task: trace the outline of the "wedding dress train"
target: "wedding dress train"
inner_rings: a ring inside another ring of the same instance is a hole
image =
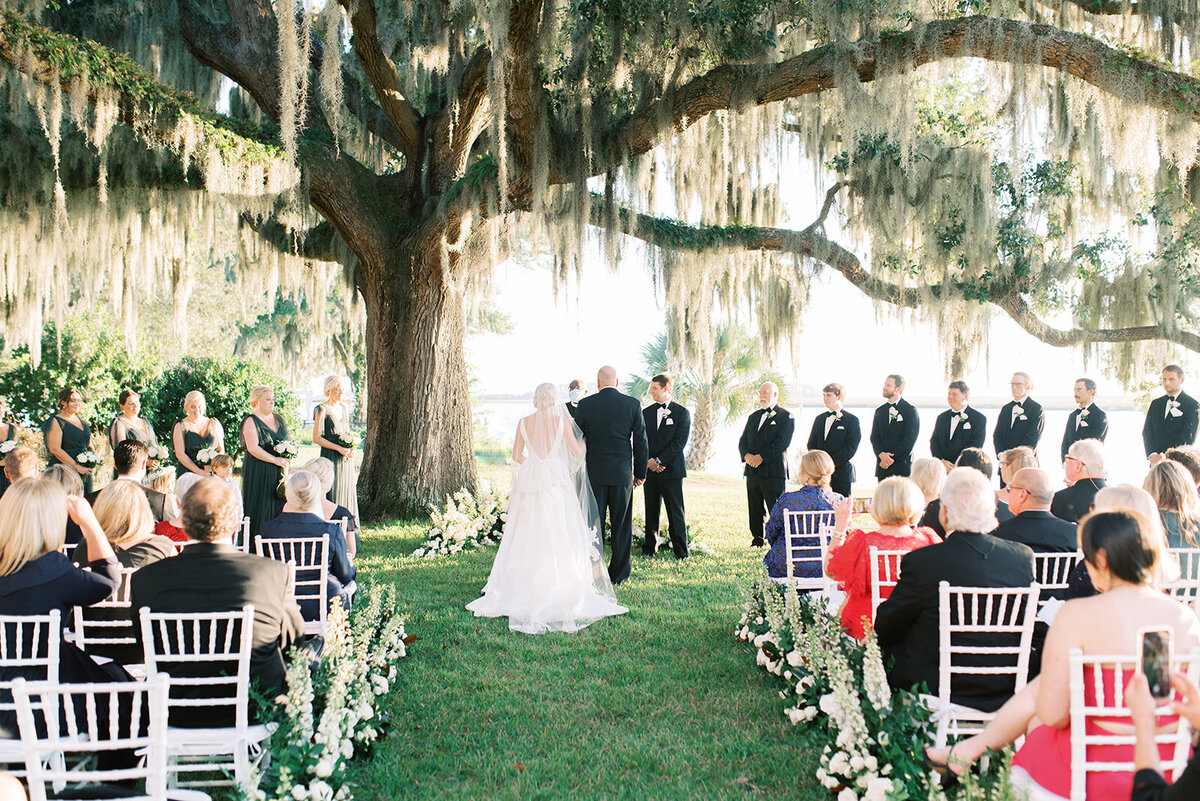
[[[465,607],[477,616],[508,617],[510,630],[533,634],[551,631],[574,632],[603,617],[623,614],[629,610],[617,603],[604,561],[595,506],[583,463],[583,441],[561,404],[541,409],[518,423],[518,447],[523,443],[520,463],[515,466],[507,522],[483,595]]]

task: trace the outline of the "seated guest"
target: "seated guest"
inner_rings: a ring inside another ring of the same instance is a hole
[[[1200,489],[1200,458],[1193,450],[1176,447],[1167,450],[1164,454],[1164,458],[1178,463],[1185,468],[1191,477],[1194,484]]]
[[[338,524],[325,520],[321,513],[321,501],[324,495],[319,478],[306,471],[298,471],[287,478],[285,485],[286,509],[272,520],[264,522],[258,537],[265,539],[329,536],[329,570],[327,579],[328,599],[339,599],[348,609],[355,587],[355,570],[348,557],[346,541]],[[302,600],[301,609],[306,621],[315,621],[321,618],[315,601]],[[308,572],[301,570],[297,577],[298,581],[308,580],[304,574]]]
[[[1052,502],[1051,511],[1056,517],[1073,523],[1077,522],[1090,511],[1096,493],[1105,486],[1106,472],[1103,448],[1099,440],[1086,439],[1073,442],[1063,463],[1068,487],[1057,492]]]
[[[66,630],[74,605],[86,606],[105,600],[117,589],[120,579],[120,566],[91,508],[81,496],[67,496],[59,485],[44,479],[18,479],[0,499],[0,615],[43,615],[58,609]],[[125,671],[112,663],[101,666],[69,642],[63,641],[60,645],[59,681],[65,682],[103,682],[132,680]],[[62,544],[68,516],[76,523],[95,558],[84,569],[74,566],[58,549]],[[0,670],[0,679],[9,680],[19,677],[45,681],[45,672],[31,668],[11,667]],[[13,711],[0,713],[0,728],[10,737],[18,736]],[[11,694],[5,689],[2,700],[11,701]],[[10,654],[15,649],[16,643],[7,643]],[[15,630],[7,630],[5,636],[15,636]]]
[[[164,467],[147,474],[142,482],[144,486],[167,497],[164,503],[164,510],[166,514],[165,520],[177,518],[180,510],[175,494],[176,476],[174,468]]]
[[[1048,472],[1037,468],[1023,468],[1008,479],[1009,507],[1016,517],[1001,522],[994,533],[999,538],[1027,545],[1035,552],[1073,552],[1077,549],[1076,526],[1053,516],[1049,511],[1054,494]]]
[[[1077,647],[1086,654],[1134,654],[1139,628],[1148,627],[1171,629],[1174,647],[1181,652],[1194,651],[1200,641],[1200,624],[1190,609],[1154,588],[1155,565],[1162,550],[1145,517],[1132,510],[1119,511],[1096,511],[1080,522],[1079,537],[1087,571],[1099,592],[1092,597],[1073,600],[1063,606],[1051,627],[1046,643],[1042,674],[1006,703],[983,731],[944,749],[926,749],[927,762],[938,770],[959,775],[991,749],[1000,750],[1028,733],[1024,744],[1013,760],[1013,783],[1026,790],[1032,783],[1061,798],[1070,797],[1069,652]],[[1133,778],[1132,773],[1089,773],[1086,795],[1087,801],[1113,801],[1129,799]],[[1127,746],[1105,746],[1106,761],[1131,761],[1134,749]],[[1107,693],[1114,694],[1112,667],[1101,670]],[[1092,697],[1092,682],[1087,681],[1084,700]],[[1113,487],[1097,496],[1097,506]],[[1108,728],[1103,721],[1095,721],[1094,727]],[[1029,733],[1031,722],[1042,724]]]
[[[1169,786],[1161,773],[1160,754],[1154,740],[1160,728],[1155,709],[1160,705],[1151,695],[1148,680],[1143,672],[1134,672],[1125,690],[1124,698],[1130,711],[1137,739],[1134,754],[1134,773],[1131,801],[1192,801],[1200,796],[1200,750],[1195,751],[1183,771]],[[1175,671],[1170,678],[1177,697],[1171,704],[1172,710],[1187,719],[1193,731],[1200,731],[1200,690],[1183,672]]]
[[[947,471],[941,460],[929,458],[916,460],[913,464],[910,479],[918,486],[922,493],[923,499],[922,507],[925,508],[939,496],[946,477]]]
[[[3,458],[3,468],[6,479],[11,483],[21,478],[38,478],[38,464],[35,452],[29,447],[22,445],[17,445]]]
[[[187,543],[188,538],[182,527],[182,498],[190,488],[203,477],[199,474],[188,471],[176,477],[173,468],[163,468],[171,473],[174,488],[172,504],[179,511],[173,519],[157,523],[154,530],[155,535],[164,536],[176,543]],[[240,495],[238,501],[240,505]]]
[[[1154,499],[1165,531],[1168,544],[1172,548],[1194,548],[1200,546],[1200,501],[1187,470],[1177,462],[1165,459],[1151,467],[1142,486]]]
[[[177,557],[147,565],[132,576],[131,599],[134,610],[146,607],[155,612],[219,612],[240,610],[244,605],[253,604],[255,613],[250,675],[262,693],[272,698],[287,688],[283,655],[303,634],[303,621],[293,596],[288,565],[239,551],[233,544],[232,536],[242,524],[235,491],[216,478],[199,478],[183,497],[182,524],[188,537],[197,542],[185,548]],[[197,711],[184,721],[172,720],[172,725],[217,726],[222,722]]]
[[[209,464],[213,476],[219,479],[236,490],[240,501],[241,498],[241,490],[239,485],[233,478],[233,474],[235,463],[233,457],[228,454],[222,453],[214,457]]]
[[[878,484],[872,498],[870,512],[879,525],[878,531],[848,530],[851,502],[847,499],[837,503],[837,534],[831,543],[826,569],[827,575],[836,580],[847,595],[841,614],[843,628],[853,636],[862,640],[866,632],[865,622],[870,620],[872,614],[870,549],[873,545],[881,550],[909,551],[942,541],[931,529],[913,527],[923,508],[921,493],[916,484],[906,478],[896,476],[885,479]],[[882,587],[880,593],[884,599],[891,593],[891,587]]]
[[[948,535],[944,542],[913,550],[902,558],[900,579],[889,597],[877,610],[875,629],[886,660],[895,660],[888,676],[892,687],[908,689],[922,684],[937,693],[939,670],[939,582],[944,580],[955,586],[980,587],[1024,587],[1033,582],[1033,553],[1027,546],[1003,540],[985,533],[996,529],[995,500],[990,481],[978,470],[957,467],[949,473],[941,495],[939,515]],[[986,711],[996,710],[1014,693],[1013,677],[985,675],[963,677],[956,681],[951,701]],[[979,635],[978,642],[992,644],[1009,643],[1012,635]]]
[[[993,464],[986,452],[979,448],[970,447],[963,449],[955,466],[973,468],[987,477],[990,481],[993,476]],[[945,536],[939,517],[940,500],[935,499],[926,506],[923,516],[919,522],[919,526],[931,528],[941,537]],[[996,510],[995,515],[998,521],[1010,519],[1013,515],[998,499],[995,503]]]
[[[784,511],[829,511],[828,522],[832,525],[834,504],[843,498],[828,487],[835,468],[832,459],[822,450],[810,450],[801,457],[799,472],[803,486],[795,491],[783,493],[774,504],[764,533],[770,548],[763,560],[771,577],[781,578],[788,576],[784,522]],[[813,556],[820,547],[816,525],[812,531],[796,532],[792,544],[793,556]],[[822,576],[819,561],[795,562],[792,574],[797,577],[814,578]]]
[[[999,522],[1003,522],[1007,519],[1007,514],[1016,514],[1010,509],[1007,485],[1011,484],[1016,473],[1022,469],[1040,467],[1035,450],[1027,446],[1018,446],[998,454],[999,470],[1002,482],[1002,487],[997,493],[997,514]],[[1001,517],[1001,513],[1007,513],[1005,517]]]
[[[335,476],[333,463],[329,459],[322,457],[318,457],[307,462],[301,469],[312,473],[318,477],[326,494],[322,502],[322,514],[324,518],[336,523],[343,517],[347,518],[347,525],[346,532],[349,554],[352,560],[356,553],[359,542],[358,529],[355,517],[348,509],[328,499],[328,495],[332,488]],[[289,511],[285,506],[285,511]]]
[[[171,506],[168,496],[151,488],[143,483],[146,473],[148,450],[145,444],[136,440],[128,439],[119,442],[113,450],[114,468],[116,475],[114,480],[128,480],[138,485],[145,494],[156,523],[174,516],[174,510]],[[86,498],[94,507],[98,497],[103,490],[97,490],[87,494]]]
[[[138,569],[150,563],[173,556],[176,551],[174,543],[166,537],[154,534],[155,522],[149,503],[140,484],[130,480],[117,479],[103,488],[96,499],[94,509],[98,520],[122,567]],[[90,562],[92,555],[86,539],[76,547],[71,558],[77,565]],[[139,444],[128,440],[120,442],[118,447],[128,444]]]
[[[1093,506],[1093,511],[1135,511],[1147,520],[1152,534],[1151,538],[1158,550],[1155,572],[1155,586],[1160,587],[1179,579],[1181,575],[1179,560],[1169,551],[1164,530],[1153,498],[1143,489],[1126,483],[1114,486],[1107,486],[1097,493]],[[1085,564],[1081,561],[1070,576],[1066,599],[1089,597],[1096,594]]]
[[[59,485],[69,497],[75,497],[84,498],[84,483],[76,471],[61,464],[56,463],[46,468],[42,474],[43,478]],[[65,538],[65,544],[72,547],[83,541],[82,533],[72,518],[68,517],[66,521]]]

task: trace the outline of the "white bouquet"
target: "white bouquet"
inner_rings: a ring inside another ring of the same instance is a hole
[[[11,439],[0,442],[0,456],[6,455],[14,449],[19,443],[16,441]]]
[[[76,464],[86,467],[93,467],[101,463],[101,457],[96,453],[90,450],[85,450],[75,457]]]
[[[161,462],[170,459],[170,454],[167,447],[155,444],[147,447],[147,456],[149,460]]]
[[[274,446],[274,452],[278,455],[290,460],[296,458],[298,454],[298,450],[289,440],[285,440]]]
[[[341,446],[349,449],[353,449],[358,447],[361,441],[359,435],[353,431],[341,432],[335,435],[335,441]]]
[[[220,454],[220,450],[215,447],[201,448],[197,453],[194,461],[201,466],[208,466],[215,457]]]

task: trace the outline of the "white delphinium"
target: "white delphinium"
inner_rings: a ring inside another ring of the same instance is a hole
[[[881,652],[875,632],[871,629],[868,633],[864,646],[863,685],[868,699],[876,710],[883,714],[891,708],[891,693],[883,663]]]

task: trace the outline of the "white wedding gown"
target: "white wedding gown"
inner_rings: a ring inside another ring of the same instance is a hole
[[[477,616],[508,617],[510,630],[533,634],[555,631],[574,632],[601,618],[625,613],[629,610],[617,603],[600,547],[598,519],[584,464],[582,439],[562,404],[538,411],[518,422],[518,441],[524,443],[520,464],[515,466],[507,522],[483,595],[465,607]]]

